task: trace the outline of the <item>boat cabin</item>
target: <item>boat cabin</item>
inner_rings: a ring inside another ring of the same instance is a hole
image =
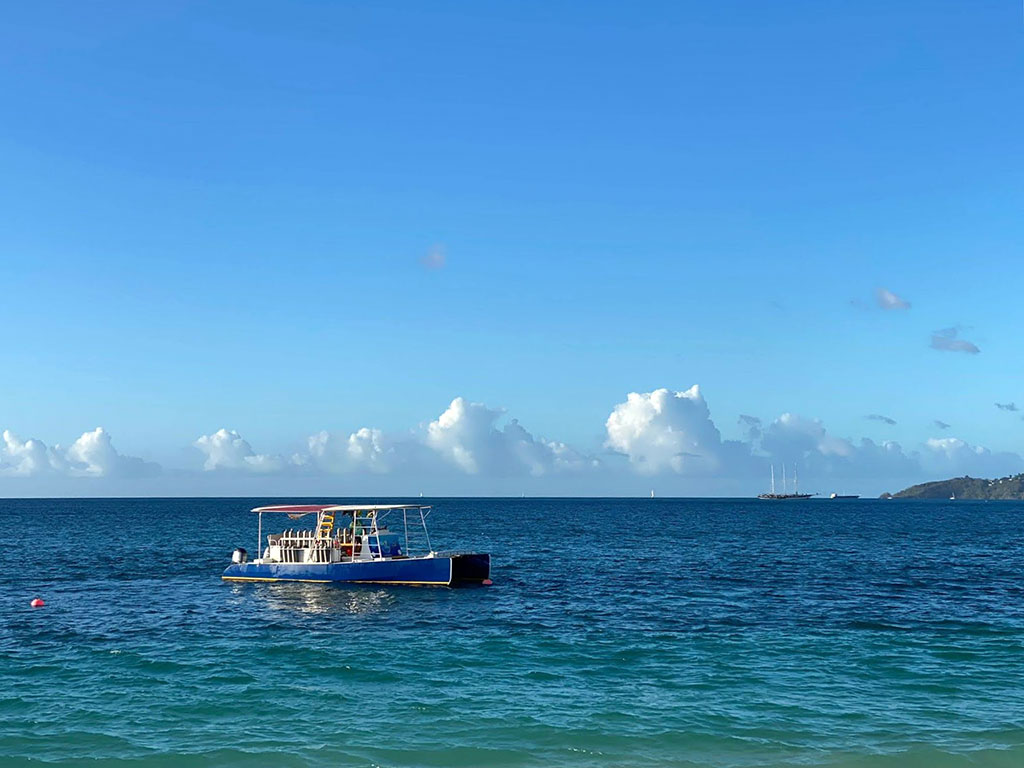
[[[432,551],[426,525],[430,507],[419,505],[286,505],[261,507],[251,510],[259,514],[258,533],[259,545],[256,563],[267,564],[287,563],[302,564],[321,564],[409,558],[410,546],[425,545],[427,554]],[[268,534],[263,540],[263,514],[283,514],[291,521],[305,520],[306,525],[286,528],[280,532]],[[396,525],[394,530],[389,529],[389,523]]]

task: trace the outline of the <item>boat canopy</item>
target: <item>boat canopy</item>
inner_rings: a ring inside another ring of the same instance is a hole
[[[380,511],[402,509],[430,509],[430,505],[412,504],[393,504],[389,505],[373,504],[352,504],[346,505],[324,504],[314,504],[312,505],[286,505],[268,506],[253,508],[251,512],[264,513],[285,513],[290,515],[319,513],[324,511],[345,513],[347,512]]]

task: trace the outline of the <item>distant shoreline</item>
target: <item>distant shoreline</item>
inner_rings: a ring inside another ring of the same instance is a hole
[[[304,496],[284,493],[286,494],[259,494],[242,496],[212,495],[182,495],[62,496],[0,496],[0,502],[31,501],[129,501],[190,500],[200,501],[211,500],[234,500],[257,503],[272,499],[298,501],[351,500],[355,502],[387,500],[412,500],[425,503],[472,499],[491,501],[535,501],[558,500],[597,501],[645,500],[653,503],[675,501],[736,502],[758,501],[757,496],[661,496],[652,500],[645,496],[628,495],[582,496],[557,495],[515,496],[460,495],[429,496],[320,494]],[[948,480],[914,486],[894,494],[884,493],[877,497],[863,496],[853,499],[842,499],[846,504],[860,502],[868,503],[883,500],[937,501],[949,500],[949,496],[937,495],[917,495],[911,492],[926,486],[937,486],[954,481]],[[998,497],[964,496],[957,492],[955,501],[1023,501],[1024,496],[1002,496]],[[800,501],[805,502],[828,502],[833,504],[838,500],[820,495]],[[798,509],[803,508],[803,504],[794,504],[791,508]],[[769,506],[760,508],[778,508]]]
[[[904,499],[984,500],[989,501],[997,500],[1016,501],[1024,500],[1024,473],[994,479],[974,478],[967,476],[918,484],[892,494],[882,494],[881,498]]]

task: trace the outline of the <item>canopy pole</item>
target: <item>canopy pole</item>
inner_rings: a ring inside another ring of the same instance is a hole
[[[403,519],[405,534],[405,554],[407,558],[411,556],[409,549],[409,534],[408,532],[407,509],[403,509]]]
[[[421,522],[427,542],[428,548],[428,553],[433,552],[426,524],[423,510],[424,508],[420,506],[419,511]]]
[[[261,549],[262,545],[262,511],[258,515],[258,538],[256,552],[255,551],[256,557],[262,559]]]
[[[372,527],[373,535],[375,536],[378,549],[377,554],[377,559],[383,559],[383,553],[380,542],[379,533],[379,527],[377,511],[373,511],[371,520],[372,522]]]

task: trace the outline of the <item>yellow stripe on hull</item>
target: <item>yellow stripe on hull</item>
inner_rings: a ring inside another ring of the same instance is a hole
[[[342,582],[339,583],[353,583],[372,584],[395,585],[408,585],[431,586],[448,586],[451,582],[436,582],[414,581],[380,581],[360,580],[362,581]]]
[[[244,577],[222,576],[222,580],[233,581],[273,582],[284,581],[310,583],[331,583],[331,580],[295,579],[297,578],[277,578],[255,577]]]

